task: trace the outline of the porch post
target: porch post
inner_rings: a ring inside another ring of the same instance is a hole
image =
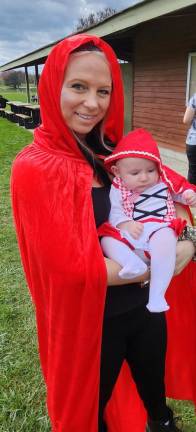
[[[26,80],[27,94],[27,99],[29,103],[30,101],[30,92],[29,83],[28,68],[29,67],[25,66],[25,76]]]
[[[37,91],[38,103],[39,103],[38,88],[39,79],[38,64],[35,64],[35,78]]]

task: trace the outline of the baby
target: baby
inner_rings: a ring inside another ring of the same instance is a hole
[[[195,186],[191,185],[186,179],[162,164],[157,144],[149,132],[143,129],[136,129],[121,140],[111,155],[105,158],[105,164],[115,175],[110,193],[111,207],[109,222],[115,229],[109,230],[101,240],[102,249],[105,255],[119,263],[123,267],[118,276],[125,279],[130,279],[145,273],[150,262],[151,270],[149,300],[147,306],[148,310],[152,312],[168,311],[169,307],[164,296],[174,272],[176,255],[176,245],[178,236],[182,231],[186,223],[176,216],[174,201],[191,206],[196,206],[196,199]]]

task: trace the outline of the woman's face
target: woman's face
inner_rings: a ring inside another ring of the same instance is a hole
[[[112,88],[112,81],[110,69],[104,54],[100,52],[78,52],[70,56],[68,65],[66,71],[61,93],[61,109],[63,117],[68,127],[80,136],[84,136],[92,130],[96,124],[100,122],[105,116],[109,107]]]

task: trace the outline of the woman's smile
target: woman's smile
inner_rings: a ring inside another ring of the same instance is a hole
[[[89,121],[94,120],[97,116],[98,115],[94,115],[84,114],[76,112],[75,114],[78,116],[83,120],[85,120]]]

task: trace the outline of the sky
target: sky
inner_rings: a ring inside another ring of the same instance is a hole
[[[50,43],[66,36],[75,31],[79,17],[83,17],[87,16],[92,12],[96,12],[105,8],[110,7],[119,11],[139,2],[140,0],[50,0],[0,0],[0,65],[2,65]]]

